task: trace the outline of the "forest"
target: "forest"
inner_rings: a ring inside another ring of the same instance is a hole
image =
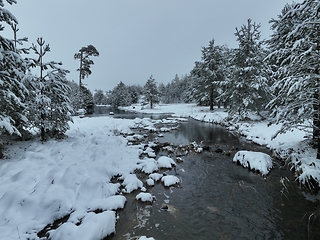
[[[270,124],[281,124],[282,128],[276,135],[297,128],[310,132],[310,139],[314,147],[318,148],[317,158],[320,159],[320,141],[318,141],[320,125],[319,78],[320,26],[320,1],[306,0],[301,3],[286,4],[278,16],[269,21],[272,33],[267,40],[261,39],[260,24],[249,18],[242,26],[236,27],[234,33],[238,46],[232,49],[225,45],[216,45],[214,38],[208,41],[208,45],[201,48],[202,58],[194,63],[193,69],[182,77],[177,75],[167,84],[157,83],[153,75],[147,78],[144,86],[134,85],[127,85],[121,82],[110,91],[97,90],[93,93],[82,84],[82,80],[91,74],[92,57],[98,57],[100,52],[91,45],[81,48],[74,56],[75,60],[79,60],[79,83],[67,79],[68,70],[63,69],[61,62],[44,61],[44,56],[51,51],[50,46],[40,36],[29,48],[27,37],[18,38],[18,20],[5,8],[5,4],[17,4],[15,0],[0,0],[0,32],[6,27],[11,28],[14,35],[14,40],[0,35],[0,96],[1,100],[0,125],[1,135],[13,139],[28,139],[35,133],[43,140],[53,137],[62,138],[72,122],[72,115],[79,109],[98,104],[109,104],[113,106],[128,106],[142,99],[152,107],[154,103],[185,103],[194,102],[214,110],[214,106],[226,108],[232,121],[241,121],[252,113],[256,113],[270,120]]]

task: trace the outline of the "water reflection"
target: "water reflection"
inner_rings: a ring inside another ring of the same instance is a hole
[[[164,138],[160,141],[167,142],[171,142],[175,144],[187,144],[194,141],[198,143],[202,142],[211,144],[216,143],[220,143],[229,144],[235,142],[239,143],[239,138],[228,132],[222,127],[218,125],[209,123],[205,123],[191,119],[187,122],[181,122],[178,130],[164,136]]]

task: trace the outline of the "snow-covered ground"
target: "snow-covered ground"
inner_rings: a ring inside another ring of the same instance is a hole
[[[68,138],[61,140],[52,140],[42,143],[38,141],[16,142],[7,147],[5,154],[8,158],[0,161],[0,240],[25,239],[39,239],[37,233],[56,220],[66,216],[65,222],[57,229],[48,231],[51,239],[63,240],[78,239],[89,240],[100,239],[114,232],[117,218],[115,210],[124,207],[126,200],[125,194],[140,189],[141,193],[137,194],[137,200],[146,201],[152,201],[152,196],[146,192],[145,184],[134,173],[135,168],[149,173],[153,173],[163,166],[170,167],[175,162],[170,158],[164,158],[159,162],[152,158],[139,159],[139,155],[143,152],[142,145],[128,145],[128,140],[125,136],[132,133],[131,128],[136,126],[150,128],[154,124],[148,119],[123,120],[110,117],[84,118],[75,117],[71,129],[67,132]],[[165,184],[175,184],[176,182],[169,182],[164,178]],[[145,236],[137,236],[143,239],[152,239]]]
[[[195,104],[170,104],[168,105],[162,104],[154,106],[154,109],[151,109],[146,106],[135,106],[123,107],[122,109],[129,111],[148,113],[172,113],[177,117],[190,117],[200,121],[217,123],[226,126],[230,131],[234,131],[246,137],[246,139],[251,141],[260,145],[264,145],[272,150],[276,156],[287,161],[287,162],[296,173],[297,180],[303,184],[308,184],[308,180],[313,179],[319,187],[320,185],[320,161],[316,159],[316,150],[311,148],[307,143],[305,138],[309,134],[300,130],[296,130],[279,135],[274,139],[271,137],[282,127],[279,125],[273,125],[269,126],[267,121],[258,120],[253,118],[252,121],[234,123],[227,121],[228,113],[222,109],[216,109],[213,111],[209,111],[209,107],[196,106]]]

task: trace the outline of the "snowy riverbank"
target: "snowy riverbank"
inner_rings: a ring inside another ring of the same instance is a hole
[[[277,157],[285,160],[296,173],[297,180],[301,183],[308,185],[310,179],[314,179],[311,181],[319,187],[320,187],[320,161],[316,159],[316,150],[311,148],[306,141],[307,132],[297,130],[279,135],[274,139],[271,139],[274,134],[280,129],[280,125],[272,125],[268,127],[268,122],[259,120],[247,122],[231,123],[226,120],[228,114],[222,109],[215,109],[212,113],[208,107],[201,107],[194,104],[170,104],[168,105],[157,105],[152,109],[137,105],[133,107],[122,107],[123,110],[146,113],[172,113],[178,117],[190,117],[201,121],[218,123],[223,125],[231,131],[235,131],[249,140],[260,145],[264,145],[272,150]]]
[[[155,172],[164,165],[174,160],[168,158],[159,162],[152,158],[145,158],[143,162],[138,156],[144,151],[142,144],[128,145],[131,137],[139,138],[139,135],[133,135],[131,128],[138,127],[151,129],[154,125],[151,120],[145,119],[126,120],[109,117],[82,118],[74,117],[74,122],[67,134],[68,138],[61,140],[52,140],[42,143],[36,140],[24,142],[15,142],[6,147],[5,154],[8,158],[0,160],[0,240],[25,239],[41,239],[41,237],[50,235],[50,239],[63,240],[77,239],[92,240],[100,240],[114,232],[117,219],[115,210],[124,207],[126,200],[125,194],[137,190],[137,199],[141,196],[140,191],[146,192],[145,184],[133,173],[137,168],[146,173]],[[170,185],[177,183],[169,180],[160,178],[153,181],[161,180]],[[58,219],[63,219],[59,227],[51,225]],[[150,239],[143,236],[138,236],[133,239]],[[151,196],[147,192],[141,200]]]

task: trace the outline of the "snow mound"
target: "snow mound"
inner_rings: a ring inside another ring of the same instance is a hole
[[[156,181],[160,180],[163,176],[163,174],[159,173],[153,173],[148,176],[155,181]]]
[[[161,156],[157,161],[158,163],[158,167],[161,168],[173,168],[171,167],[176,165],[176,164],[173,159],[170,158],[165,156]]]
[[[140,193],[136,196],[136,200],[141,200],[143,202],[153,202],[154,198],[155,197],[150,194],[151,193],[146,193],[142,192]]]
[[[158,168],[156,160],[152,158],[145,158],[139,162],[139,165],[141,169],[142,172],[143,170],[143,172],[148,174],[158,170]]]
[[[178,177],[171,175],[167,175],[169,176],[163,176],[161,179],[161,180],[164,184],[164,186],[169,187],[169,186],[174,185],[180,182],[180,179]]]
[[[149,180],[148,178],[146,182],[148,186],[154,186],[155,183],[153,179],[149,178]]]
[[[261,152],[243,151],[238,151],[235,155],[233,159],[233,162],[239,162],[243,167],[258,171],[263,175],[264,175],[268,174],[273,165],[272,162],[272,158],[267,154]]]
[[[143,186],[143,184],[141,180],[139,180],[135,174],[126,174],[124,175],[120,178],[124,180],[123,181],[122,185],[126,187],[125,188],[124,192],[129,193],[139,188],[142,188]]]
[[[142,236],[137,240],[156,240],[152,237],[150,237]]]
[[[109,235],[115,231],[116,215],[114,211],[106,211],[98,214],[91,212],[85,216],[82,220],[80,225],[78,227],[76,224],[69,222],[65,223],[55,230],[50,231],[50,239],[64,240],[75,239],[102,239],[106,236]],[[90,229],[90,231],[87,230]]]

